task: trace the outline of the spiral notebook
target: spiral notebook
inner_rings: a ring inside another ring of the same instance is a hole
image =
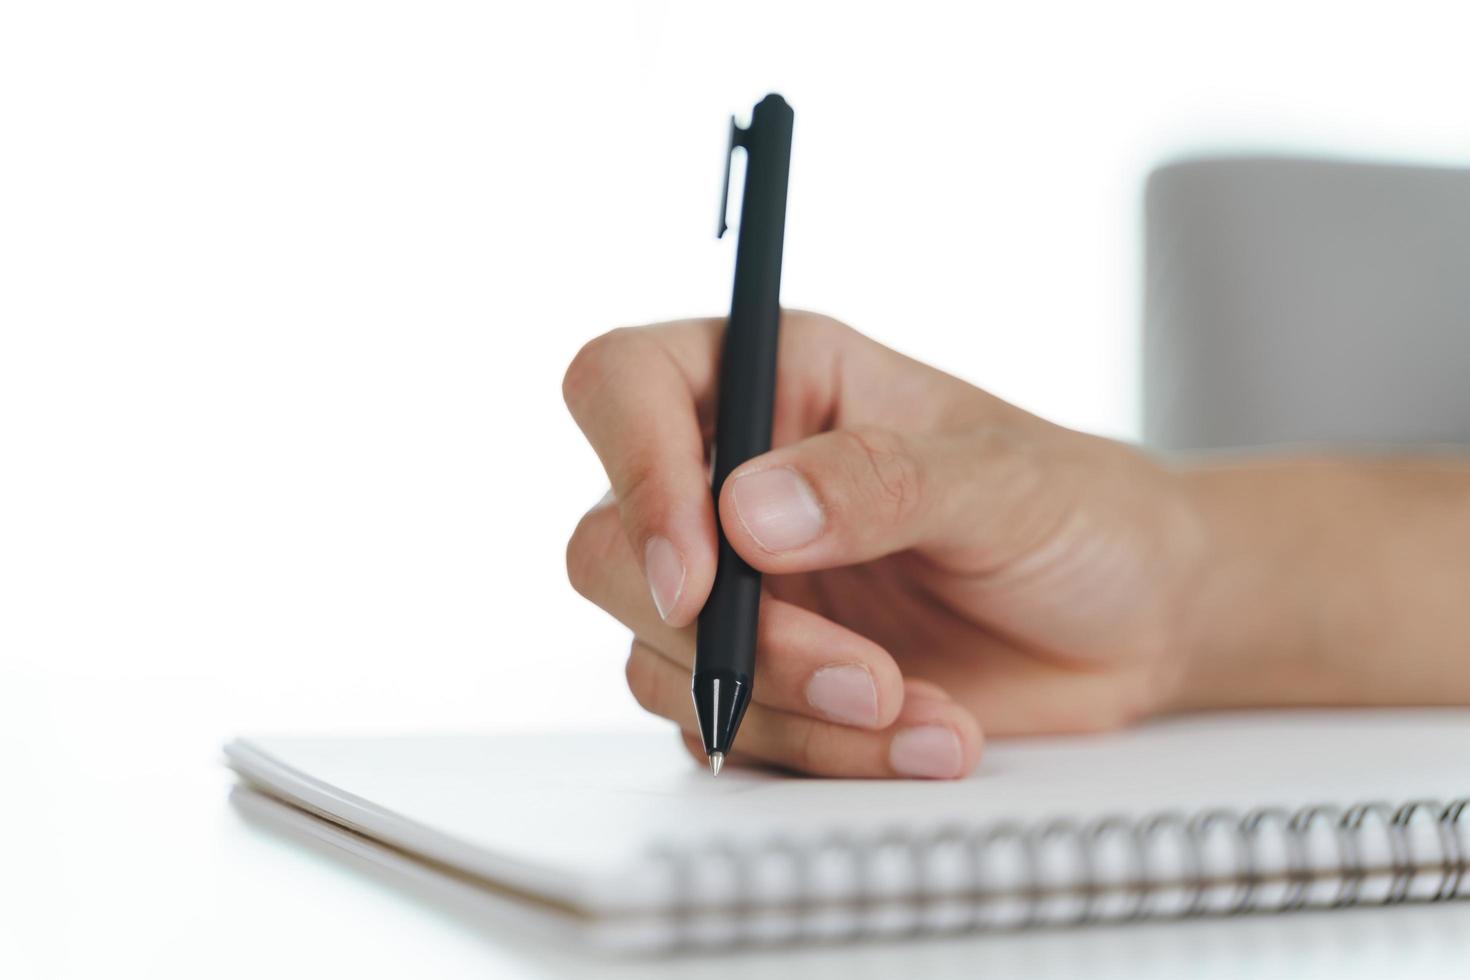
[[[241,739],[226,746],[227,760],[242,778],[233,800],[246,815],[356,855],[397,875],[446,888],[501,921],[625,950],[975,931],[1128,919],[1445,900],[1470,896],[1470,710],[1426,710],[1225,713],[1167,720],[1115,735],[994,741],[975,776],[958,782],[833,781],[730,768],[715,780],[667,736],[579,735]]]

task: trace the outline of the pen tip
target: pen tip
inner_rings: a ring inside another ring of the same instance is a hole
[[[710,753],[708,758],[712,774],[716,776],[720,773],[724,760],[724,754],[720,752]]]

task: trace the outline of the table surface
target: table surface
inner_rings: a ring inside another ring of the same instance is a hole
[[[376,872],[246,822],[226,801],[231,778],[210,750],[190,745],[178,749],[178,765],[69,788],[49,783],[53,796],[40,811],[6,806],[15,822],[6,847],[6,885],[0,889],[0,975],[9,978],[119,976],[178,977],[344,976],[700,978],[803,975],[807,980],[923,976],[1129,977],[1330,978],[1470,975],[1470,903],[1141,924],[934,940],[921,940],[656,959],[608,960],[518,937],[423,894],[404,889]],[[46,826],[26,823],[30,812],[46,812]]]

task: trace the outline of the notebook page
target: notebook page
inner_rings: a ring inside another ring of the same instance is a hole
[[[1470,710],[1375,710],[1219,714],[1167,720],[1106,736],[998,741],[989,746],[978,774],[959,782],[817,780],[731,769],[714,780],[668,737],[579,735],[252,739],[229,748],[235,766],[289,797],[317,793],[310,805],[385,840],[479,874],[579,903],[614,907],[656,904],[662,893],[640,858],[651,845],[688,846],[712,838],[735,842],[781,837],[810,842],[835,829],[859,835],[893,827],[916,836],[951,823],[976,826],[1003,819],[1027,823],[1061,815],[1083,820],[1114,813],[1138,816],[1166,809],[1236,808],[1449,797],[1470,794]],[[285,767],[261,774],[261,759]]]

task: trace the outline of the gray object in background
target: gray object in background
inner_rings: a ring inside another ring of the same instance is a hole
[[[1377,447],[1470,442],[1470,170],[1297,159],[1241,158],[1185,161],[1163,166],[1150,177],[1146,195],[1144,370],[1144,439],[1149,447],[1170,452],[1279,445]]]

